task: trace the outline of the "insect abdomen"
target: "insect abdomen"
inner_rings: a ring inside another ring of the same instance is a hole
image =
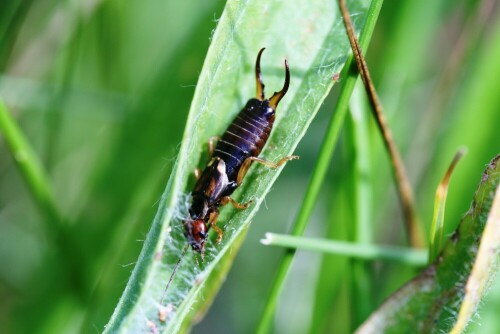
[[[224,134],[218,142],[213,156],[218,156],[226,162],[227,173],[229,180],[236,180],[239,169],[246,158],[259,155],[269,136],[274,120],[274,110],[268,106],[267,101],[262,101],[255,99],[251,99],[230,125]]]

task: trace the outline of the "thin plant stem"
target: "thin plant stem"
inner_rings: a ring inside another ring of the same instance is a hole
[[[376,120],[384,140],[385,145],[388,151],[392,165],[397,187],[405,218],[405,225],[407,237],[412,246],[418,248],[422,248],[424,244],[423,237],[423,230],[418,219],[412,190],[402,159],[396,146],[391,132],[387,124],[382,107],[374,87],[365,61],[354,31],[347,7],[344,0],[339,0],[339,5],[357,66],[368,95],[369,100]]]
[[[306,227],[317,199],[332,157],[335,146],[339,136],[340,130],[345,118],[351,94],[354,88],[358,75],[352,68],[354,58],[350,57],[347,61],[340,78],[345,78],[335,110],[335,112],[328,126],[327,132],[322,144],[318,158],[301,207],[292,229],[291,234],[295,236],[302,235]],[[279,266],[269,294],[265,304],[264,309],[257,328],[257,333],[262,334],[269,333],[271,330],[272,321],[275,311],[277,302],[288,272],[295,254],[295,249],[287,249]],[[373,0],[369,9],[365,25],[361,34],[360,41],[361,45],[366,47],[374,29],[383,0]]]
[[[458,150],[453,159],[438,187],[436,191],[433,219],[430,232],[429,259],[430,264],[438,255],[442,247],[443,241],[444,219],[446,200],[448,192],[449,182],[452,174],[457,164],[466,152],[465,147]]]
[[[2,133],[8,148],[32,195],[36,204],[42,213],[49,228],[54,228],[57,232],[62,226],[62,220],[58,212],[49,180],[38,158],[31,147],[28,141],[10,114],[2,99],[0,99],[0,132]]]
[[[380,260],[391,261],[404,264],[416,266],[425,266],[427,262],[427,251],[403,247],[374,245],[361,243],[354,243],[341,241],[337,241],[325,239],[301,237],[271,233],[266,233],[265,237],[260,243],[271,246],[279,246],[292,249],[298,249],[330,254],[346,256],[357,259],[368,261]]]

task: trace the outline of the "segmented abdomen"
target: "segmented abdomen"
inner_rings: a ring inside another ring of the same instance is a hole
[[[240,168],[245,159],[251,156],[258,156],[266,142],[272,128],[274,117],[267,119],[261,116],[259,110],[254,108],[244,108],[238,115],[228,128],[222,137],[218,141],[214,154],[224,160],[226,164],[228,179],[231,181],[236,181],[237,175]]]

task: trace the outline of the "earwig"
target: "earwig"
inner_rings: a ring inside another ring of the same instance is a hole
[[[269,137],[275,118],[275,111],[280,101],[285,95],[289,87],[290,75],[288,64],[285,59],[285,82],[283,88],[269,99],[265,99],[264,86],[261,76],[260,63],[261,56],[265,48],[261,48],[258,54],[255,69],[257,92],[256,98],[250,99],[245,106],[229,126],[223,135],[218,141],[214,150],[209,149],[211,159],[207,166],[201,174],[197,173],[199,177],[191,194],[192,200],[189,211],[190,219],[184,221],[184,233],[188,240],[189,245],[203,257],[209,228],[214,229],[218,234],[217,242],[220,242],[223,234],[221,229],[216,226],[219,213],[219,207],[231,203],[236,209],[246,209],[252,202],[242,204],[229,197],[242,182],[248,170],[253,162],[261,163],[271,168],[276,168],[289,160],[298,159],[298,156],[287,156],[275,163],[264,160],[258,157]],[[209,144],[209,148],[214,146]]]
[[[274,93],[271,98],[265,99],[264,86],[261,76],[260,61],[264,48],[259,51],[256,61],[255,70],[257,93],[255,98],[250,99],[217,142],[214,149],[214,139],[209,140],[209,149],[210,161],[202,172],[198,169],[194,172],[197,180],[191,195],[191,204],[189,210],[189,218],[183,221],[184,233],[191,248],[200,254],[203,261],[208,232],[211,227],[218,234],[217,243],[221,241],[223,234],[222,230],[216,226],[220,207],[230,203],[237,209],[246,209],[252,202],[240,203],[229,197],[241,184],[252,163],[256,162],[274,169],[290,160],[300,158],[296,156],[287,156],[274,163],[258,157],[269,137],[275,118],[275,112],[279,103],[288,91],[290,79],[290,73],[287,61],[285,59],[285,80],[283,88],[278,92]],[[172,280],[172,276],[167,285],[166,291]],[[175,272],[181,260],[174,267]]]

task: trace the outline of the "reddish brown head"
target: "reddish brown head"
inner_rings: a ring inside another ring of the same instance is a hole
[[[185,230],[184,233],[187,239],[188,243],[192,248],[195,251],[201,254],[202,258],[205,250],[205,245],[208,235],[208,229],[203,219],[198,219],[191,221],[185,221],[184,226]]]

